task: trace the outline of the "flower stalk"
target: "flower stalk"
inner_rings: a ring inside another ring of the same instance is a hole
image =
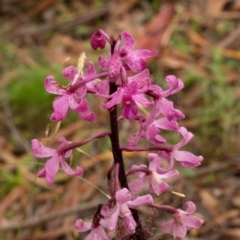
[[[119,181],[121,188],[129,188],[128,186],[127,177],[125,171],[123,158],[122,151],[120,147],[119,139],[117,115],[117,106],[115,106],[109,111],[110,119],[110,125],[111,133],[110,137],[111,141],[112,151],[114,161],[114,165],[119,164],[119,176],[118,174]],[[133,236],[136,240],[145,240],[145,239],[141,223],[139,220],[139,218],[137,210],[133,209],[131,209],[132,214],[135,221],[137,223],[135,235],[134,233]],[[110,94],[112,94],[117,91],[117,87],[115,83],[110,83]]]

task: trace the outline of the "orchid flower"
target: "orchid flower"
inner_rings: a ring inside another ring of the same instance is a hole
[[[155,56],[155,51],[153,50],[142,49],[138,50],[132,50],[135,44],[134,38],[128,33],[124,31],[124,32],[120,33],[120,37],[116,41],[112,55],[108,57],[99,57],[99,66],[104,70],[108,70],[109,72],[111,82],[114,82],[120,74],[122,65],[126,70],[132,69],[131,70],[136,73],[140,72],[145,69],[147,64],[146,59],[150,58]],[[91,44],[94,49],[96,49],[96,46],[100,47],[104,45],[102,39],[107,38],[107,37],[102,35],[102,37],[98,36],[103,32],[95,33],[95,37],[92,40]],[[124,43],[120,46],[120,38],[122,38]]]
[[[136,209],[138,207],[145,204],[150,205],[154,202],[151,195],[145,195],[132,200],[132,197],[129,191],[125,188],[122,189],[117,191],[115,196],[116,200],[116,205],[111,209],[107,206],[103,206],[101,210],[101,214],[106,218],[100,220],[101,225],[108,229],[110,231],[115,231],[117,224],[119,216],[123,218],[125,224],[126,230],[130,233],[134,233],[137,224],[133,218],[130,208]]]
[[[57,150],[46,147],[40,142],[36,139],[32,139],[31,145],[33,153],[35,156],[40,158],[51,157],[45,164],[45,167],[38,173],[38,177],[45,178],[48,185],[49,186],[53,184],[54,178],[57,173],[59,169],[60,164],[62,168],[67,175],[72,176],[80,176],[83,174],[83,170],[81,167],[77,166],[77,168],[75,172],[72,170],[65,160],[65,158],[71,157],[72,151],[70,150],[66,152],[62,151],[63,147],[67,146],[68,144],[67,140],[63,137],[62,137],[58,140],[62,142],[61,145],[56,149]]]
[[[68,67],[63,70],[62,74],[70,83],[70,87],[64,87],[55,80],[53,76],[49,76],[45,79],[45,83],[44,83],[46,91],[53,94],[59,95],[60,96],[54,99],[53,106],[54,111],[50,118],[53,121],[57,122],[61,121],[66,117],[69,107],[73,110],[77,112],[81,118],[90,122],[94,121],[95,117],[94,113],[89,110],[89,105],[85,95],[87,91],[87,84],[83,84],[73,91],[73,85],[79,84],[79,82],[88,80],[94,80],[96,73],[94,66],[90,61],[86,72],[82,76],[78,76],[78,70],[72,66]]]
[[[110,240],[110,238],[101,225],[99,224],[96,226],[89,222],[84,222],[80,219],[78,219],[75,223],[75,227],[78,232],[85,232],[91,230],[91,232],[86,236],[85,240]]]
[[[180,127],[178,131],[183,137],[183,139],[178,143],[174,146],[172,148],[172,152],[171,154],[173,158],[177,161],[183,166],[188,168],[192,168],[200,165],[203,159],[203,157],[201,156],[196,156],[188,151],[179,151],[178,149],[182,147],[188,143],[194,136],[190,131],[189,133],[185,127]]]
[[[153,103],[149,102],[147,98],[142,95],[146,92],[147,92],[150,85],[150,79],[148,78],[149,74],[148,70],[144,70],[133,77],[129,77],[129,78],[125,80],[125,82],[124,86],[118,88],[118,89],[115,93],[107,97],[111,97],[111,100],[107,102],[104,106],[106,109],[110,109],[114,106],[120,103],[122,103],[122,116],[127,119],[131,121],[136,117],[138,112],[137,103],[141,104],[144,106],[151,106],[152,104]]]
[[[196,208],[195,204],[189,201],[184,204],[184,205],[187,209],[184,211],[180,209],[177,209],[176,212],[172,214],[172,220],[167,221],[160,224],[160,230],[165,233],[171,233],[173,236],[175,240],[180,240],[184,238],[186,234],[187,230],[190,230],[194,228],[198,228],[202,225],[204,221],[192,215],[195,212]]]
[[[131,147],[137,146],[138,143],[141,138],[145,139],[154,144],[162,144],[166,142],[166,141],[160,134],[159,136],[160,129],[177,132],[177,131],[179,127],[177,122],[175,121],[170,121],[165,117],[153,121],[150,125],[145,125],[145,119],[141,118],[139,120],[140,129],[132,136],[127,140],[128,146],[133,146]]]
[[[148,159],[150,163],[149,162],[149,167],[143,164],[138,166],[137,165],[133,165],[131,169],[127,172],[128,175],[132,173],[136,173],[138,177],[129,183],[129,188],[132,194],[136,194],[142,189],[144,185],[148,182],[150,191],[155,193],[158,197],[160,195],[169,188],[169,187],[167,183],[162,180],[164,179],[174,177],[178,175],[179,174],[177,170],[170,170],[165,173],[158,173],[157,170],[160,163],[158,158],[155,158],[149,155]]]
[[[162,88],[156,85],[150,85],[148,94],[152,96],[154,99],[155,103],[148,119],[144,124],[146,126],[150,125],[160,114],[162,114],[170,121],[175,121],[179,119],[183,119],[185,117],[183,113],[173,107],[173,102],[166,99],[166,97],[167,97],[178,92],[184,87],[183,82],[179,79],[172,75],[168,75],[170,76],[166,76],[165,81],[167,82],[168,88],[167,90],[163,91]]]

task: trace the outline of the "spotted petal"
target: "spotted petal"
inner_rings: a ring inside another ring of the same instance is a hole
[[[131,51],[135,44],[135,41],[133,37],[129,33],[124,31],[125,32],[120,33],[121,37],[122,35],[123,41],[123,45],[121,49],[122,50],[120,51],[125,53]]]
[[[45,79],[44,84],[44,86],[47,92],[58,95],[61,95],[65,93],[66,91],[65,89],[61,88],[61,85],[55,80],[53,76],[49,76]]]

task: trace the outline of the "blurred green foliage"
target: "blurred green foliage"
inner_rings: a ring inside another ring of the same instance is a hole
[[[0,189],[0,199],[5,196],[15,187],[22,184],[23,183],[23,179],[19,170],[17,169],[13,171],[7,171],[3,169],[3,170],[0,169]]]

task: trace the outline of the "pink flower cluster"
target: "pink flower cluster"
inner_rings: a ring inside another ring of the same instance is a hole
[[[192,215],[195,211],[195,206],[193,202],[185,202],[186,211],[168,206],[155,204],[153,196],[161,196],[169,187],[165,179],[176,177],[179,173],[174,167],[175,161],[179,162],[184,168],[192,168],[200,165],[203,160],[203,156],[196,156],[187,150],[181,150],[194,136],[185,127],[179,126],[177,121],[185,117],[181,111],[174,108],[174,103],[167,98],[183,89],[184,85],[180,79],[170,75],[165,78],[167,89],[163,89],[159,86],[152,83],[147,65],[147,59],[155,56],[155,51],[143,49],[133,50],[135,42],[134,38],[127,32],[121,32],[116,39],[107,35],[103,30],[97,30],[92,36],[90,42],[93,49],[105,48],[107,43],[111,46],[109,56],[99,57],[98,64],[103,72],[97,73],[93,64],[89,61],[88,68],[83,74],[79,74],[79,70],[72,66],[65,68],[62,74],[69,84],[65,87],[55,80],[53,76],[48,76],[45,80],[45,88],[47,92],[58,95],[53,102],[53,112],[50,119],[56,122],[62,121],[67,115],[69,108],[78,113],[79,117],[87,121],[93,122],[96,118],[95,114],[91,111],[86,95],[91,94],[107,100],[103,107],[112,115],[117,106],[121,106],[121,114],[116,117],[117,121],[128,121],[137,123],[138,128],[134,135],[129,136],[125,146],[120,144],[117,152],[127,151],[147,151],[148,164],[134,165],[125,172],[120,173],[119,160],[114,159],[113,167],[109,173],[114,173],[114,177],[107,180],[114,182],[108,186],[112,198],[97,211],[93,218],[92,222],[85,222],[80,219],[75,224],[77,231],[81,232],[90,231],[85,240],[92,240],[119,239],[128,235],[135,234],[141,225],[136,215],[138,207],[143,205],[156,209],[160,209],[169,213],[172,219],[159,225],[159,229],[165,233],[171,233],[175,239],[183,239],[188,229],[199,228],[204,221]],[[52,185],[60,166],[69,176],[79,176],[83,175],[83,170],[79,165],[74,172],[67,163],[65,159],[71,156],[73,149],[97,138],[108,136],[112,142],[114,131],[97,134],[82,142],[70,143],[64,138],[59,139],[62,143],[56,150],[46,147],[36,139],[32,140],[32,147],[35,157],[51,157],[45,164],[44,168],[37,175],[46,178],[47,184]],[[181,139],[176,145],[169,145],[161,133],[165,131],[171,131],[173,135],[178,135]],[[125,179],[131,175],[133,180],[126,184],[119,175],[123,174]],[[149,193],[141,196],[141,191],[147,184]],[[146,239],[145,236],[137,238],[138,239]],[[122,232],[119,226],[125,230]]]

